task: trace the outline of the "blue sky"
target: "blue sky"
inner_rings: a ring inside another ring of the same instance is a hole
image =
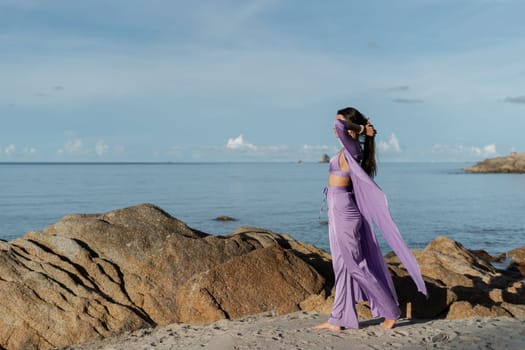
[[[0,0],[0,161],[317,161],[323,153],[335,153],[338,144],[331,129],[336,110],[351,105],[368,115],[378,130],[377,141],[380,161],[474,161],[515,151],[525,152],[525,31],[525,0],[432,0],[338,1],[260,0],[140,1]]]

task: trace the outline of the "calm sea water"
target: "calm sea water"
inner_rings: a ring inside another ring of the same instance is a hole
[[[195,229],[214,234],[228,234],[241,225],[256,226],[291,235],[298,239],[328,249],[327,226],[320,223],[319,213],[322,202],[322,190],[327,180],[327,165],[312,163],[187,163],[165,164],[0,164],[0,239],[11,240],[31,230],[41,230],[69,213],[98,213],[146,202],[156,204]],[[467,174],[462,169],[470,164],[454,163],[382,163],[376,181],[387,194],[393,216],[410,248],[421,248],[438,235],[445,235],[457,240],[470,249],[485,249],[493,254],[503,252],[525,244],[525,175],[509,174]],[[238,218],[237,222],[217,222],[212,219],[220,215],[226,215]],[[384,242],[380,239],[384,252],[389,251]],[[326,220],[326,213],[322,213],[321,220]]]

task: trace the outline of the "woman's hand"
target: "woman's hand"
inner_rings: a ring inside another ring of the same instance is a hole
[[[349,135],[350,136],[354,139],[358,138],[357,137],[357,136],[356,132],[352,130],[348,130],[347,132]]]
[[[365,127],[365,135],[371,137],[375,136],[377,133],[377,132],[373,126],[370,122],[369,118]]]

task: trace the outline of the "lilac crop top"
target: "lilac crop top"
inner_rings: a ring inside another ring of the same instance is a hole
[[[339,159],[340,153],[337,154],[330,158],[329,167],[329,173],[337,176],[344,177],[350,177],[350,175],[349,171],[345,171],[341,170],[339,162]]]
[[[362,158],[362,153],[358,141],[353,139],[348,133],[348,129],[343,121],[337,119],[334,125],[336,133],[343,146],[344,157],[352,156],[359,164]],[[346,177],[350,177],[349,171],[345,171],[341,170],[339,163],[339,158],[340,152],[330,159],[329,168],[329,173],[337,176]]]

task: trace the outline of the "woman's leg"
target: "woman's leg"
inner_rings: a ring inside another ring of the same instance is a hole
[[[335,236],[337,228],[333,227],[330,223],[330,248],[332,256],[332,263],[334,271],[335,279],[334,291],[335,293],[334,303],[330,317],[328,321],[331,324],[346,328],[358,328],[359,324],[355,304],[356,300],[352,286],[352,277],[345,265],[341,247],[339,242]],[[356,224],[355,220],[354,222],[348,222],[348,225]]]
[[[347,272],[357,283],[366,296],[370,303],[373,303],[377,308],[379,315],[387,319],[394,320],[398,318],[400,314],[400,310],[394,297],[391,293],[387,286],[377,279],[368,267],[367,262],[362,255],[360,247],[359,236],[358,232],[351,234],[348,229],[343,229],[341,233],[334,235],[340,249],[341,258]],[[347,295],[351,294],[347,292]]]
[[[361,216],[351,194],[337,193],[331,196],[329,192],[328,205],[330,241],[335,277],[335,301],[329,323],[347,328],[358,328],[358,321],[355,308],[355,298],[353,294],[352,279],[354,279],[370,301],[377,305],[380,315],[387,319],[394,320],[398,318],[400,313],[396,300],[385,285],[378,281],[368,268],[366,260],[362,256],[360,237]]]

